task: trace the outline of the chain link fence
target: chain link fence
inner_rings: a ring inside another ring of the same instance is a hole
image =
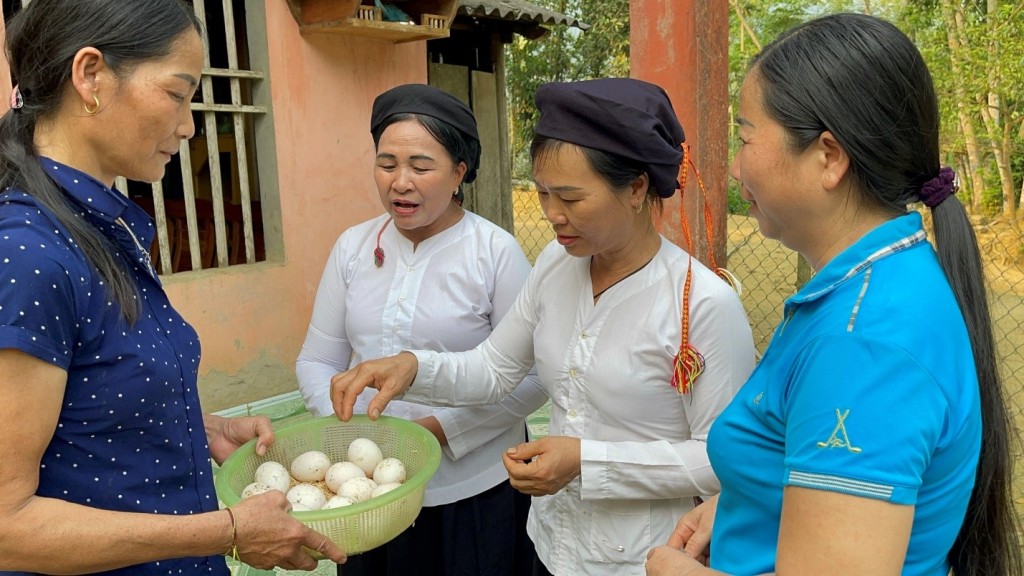
[[[1024,446],[1021,431],[1024,426],[1024,233],[1016,223],[1000,218],[972,217],[985,266],[985,275],[989,290],[988,295],[1000,370],[1003,381],[1004,391],[1018,440],[1013,446],[1012,460],[1016,466],[1014,490],[1014,499],[1021,522],[1024,527]]]
[[[1017,433],[1024,427],[1024,232],[1004,220],[973,217],[974,222],[985,265],[994,334],[1006,397]],[[742,297],[752,328],[756,349],[763,354],[781,317],[785,299],[795,292],[798,282],[798,255],[776,241],[767,239],[760,234],[755,220],[745,215],[733,214],[728,217],[728,268],[743,284]],[[541,250],[553,239],[553,234],[541,214],[532,184],[517,182],[513,187],[513,201],[515,216],[515,235],[532,263]],[[1014,447],[1013,460],[1017,466],[1014,500],[1024,521],[1024,451],[1019,441]]]
[[[531,182],[521,181],[514,181],[512,189],[514,220],[514,234],[532,265],[535,261],[537,256],[555,237],[550,225],[545,221],[541,212],[535,188]]]

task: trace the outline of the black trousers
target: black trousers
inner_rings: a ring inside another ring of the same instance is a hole
[[[413,526],[382,547],[349,557],[346,563],[337,567],[339,576],[533,576],[535,551],[526,533],[525,526],[531,498],[516,491],[506,481],[480,494],[446,505],[423,508]]]
[[[532,576],[553,576],[535,554],[534,556],[532,570]]]

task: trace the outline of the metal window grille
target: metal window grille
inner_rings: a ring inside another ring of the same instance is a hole
[[[211,66],[211,47],[207,48],[199,91],[191,106],[196,122],[196,136],[179,144],[178,171],[169,170],[163,181],[151,184],[151,197],[130,195],[154,216],[157,230],[152,256],[160,274],[169,275],[177,272],[250,263],[263,259],[262,212],[253,208],[261,206],[250,152],[255,150],[252,123],[254,115],[266,114],[266,107],[251,104],[250,85],[266,78],[262,72],[244,69],[240,64],[238,40],[245,37],[236,33],[236,12],[244,26],[244,3],[227,0],[207,6],[206,0],[192,0],[192,5],[205,30],[209,45],[223,41],[216,67]],[[116,182],[119,190],[128,193],[129,183],[122,177]],[[167,183],[173,184],[174,194],[168,194]],[[223,28],[212,28],[222,22]]]

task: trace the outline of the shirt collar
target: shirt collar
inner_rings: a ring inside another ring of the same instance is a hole
[[[67,194],[73,198],[90,214],[107,221],[113,222],[122,217],[128,209],[128,200],[124,195],[112,188],[108,187],[89,175],[76,169],[46,157],[40,156],[40,162],[44,170]]]
[[[787,299],[786,304],[801,304],[815,300],[829,293],[876,262],[894,254],[915,246],[926,240],[920,213],[911,212],[884,223],[872,230],[829,262],[794,295]]]

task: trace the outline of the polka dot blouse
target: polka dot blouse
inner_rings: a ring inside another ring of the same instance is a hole
[[[148,247],[154,235],[153,221],[136,204],[85,174],[44,158],[42,167],[63,190],[81,216],[104,233],[136,281],[141,313],[137,322],[130,326],[122,319],[118,305],[109,298],[102,281],[63,226],[32,197],[14,188],[0,192],[0,348],[14,348],[67,370],[68,377],[62,408],[53,437],[42,458],[38,494],[104,509],[161,514],[193,514],[217,509],[217,504],[197,388],[200,347],[196,332],[172,307],[140,246]],[[105,573],[122,575],[229,574],[222,556],[163,561]]]

